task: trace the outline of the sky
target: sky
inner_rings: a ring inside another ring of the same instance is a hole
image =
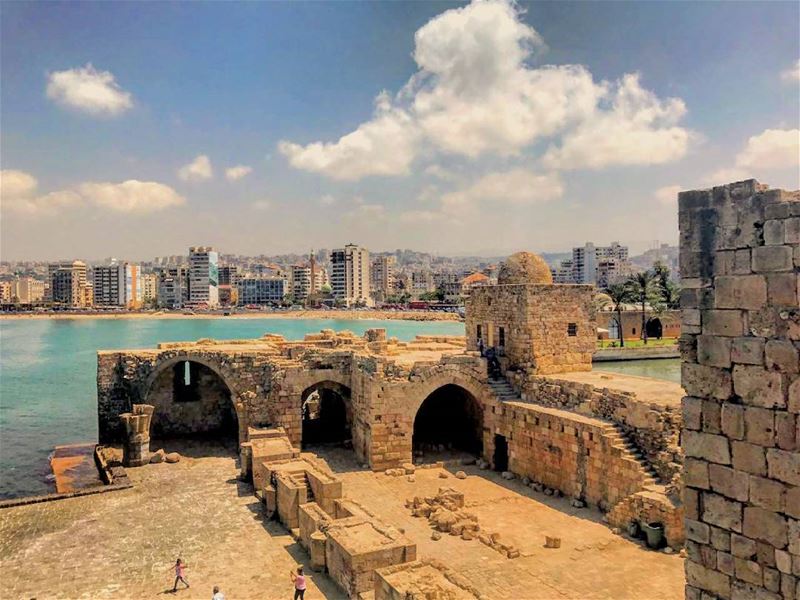
[[[441,254],[497,256],[519,250],[560,251],[587,242],[623,241],[636,253],[659,243],[677,243],[677,192],[754,177],[773,187],[800,188],[800,4],[793,2],[519,2],[488,0],[469,3],[441,2],[0,2],[0,260],[98,259],[111,256],[133,260],[185,253],[190,245],[212,245],[224,253],[252,255],[304,251],[356,243],[375,251],[409,248]]]

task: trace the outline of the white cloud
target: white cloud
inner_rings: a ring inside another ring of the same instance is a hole
[[[383,219],[386,215],[386,210],[383,205],[377,204],[359,203],[354,209],[346,213],[345,216],[349,219],[363,220],[362,219],[372,220]]]
[[[729,168],[720,168],[703,178],[703,183],[708,186],[717,186],[729,183],[741,181],[753,178],[749,171],[734,167]]]
[[[378,96],[375,116],[334,143],[316,142],[303,146],[283,140],[278,147],[293,167],[323,174],[336,179],[356,180],[369,175],[405,175],[417,156],[431,156],[431,151],[475,159],[484,155],[513,156],[543,140],[567,136],[563,144],[552,147],[548,155],[548,164],[558,168],[599,167],[621,164],[658,164],[682,158],[686,151],[691,132],[677,125],[686,110],[680,99],[662,100],[639,85],[638,75],[628,75],[615,83],[595,82],[587,68],[577,65],[530,67],[530,61],[543,43],[538,33],[522,21],[516,5],[506,0],[477,0],[464,7],[447,10],[416,31],[414,56],[419,69],[392,101],[384,91]],[[436,165],[427,173],[438,177]]]
[[[443,213],[434,211],[424,210],[411,210],[399,214],[398,217],[401,222],[412,224],[426,224],[439,222],[447,218]]]
[[[118,212],[140,214],[150,213],[185,204],[186,200],[172,188],[161,183],[135,180],[128,180],[121,183],[97,182],[87,182],[78,186],[78,191],[80,195],[92,204]]]
[[[329,194],[324,194],[319,200],[320,204],[324,206],[329,206],[333,205],[336,201],[336,200],[333,196]]]
[[[656,95],[640,86],[638,75],[628,74],[613,86],[609,86],[607,96],[610,102],[609,109],[597,108],[592,115],[564,136],[560,145],[551,147],[543,158],[543,163],[550,168],[572,169],[583,168],[598,169],[614,165],[644,165],[661,164],[678,160],[686,154],[690,138],[690,131],[676,125],[687,111],[681,99],[672,98],[661,101]]]
[[[415,155],[418,136],[412,120],[405,111],[394,106],[386,93],[382,93],[376,100],[376,109],[373,119],[361,125],[355,130],[333,143],[316,142],[303,146],[282,140],[278,147],[281,153],[288,158],[290,164],[297,169],[323,174],[335,180],[354,181],[370,175],[390,176],[407,174],[411,163]]]
[[[203,181],[212,178],[213,174],[213,169],[208,155],[198,155],[193,161],[181,167],[178,171],[178,177],[184,181]]]
[[[134,106],[131,94],[123,89],[116,83],[114,75],[107,71],[98,71],[89,62],[86,66],[82,67],[49,73],[47,77],[48,81],[46,89],[47,97],[63,106],[94,115],[117,116]]]
[[[774,169],[798,167],[800,163],[800,129],[785,130],[767,129],[760,134],[750,137],[747,142],[745,148],[736,156],[736,165],[741,168],[760,169]]]
[[[253,202],[251,206],[254,210],[261,211],[265,211],[271,208],[272,204],[269,200],[260,200]]]
[[[796,82],[800,81],[800,59],[798,59],[796,63],[791,67],[781,72],[781,79],[785,82]]]
[[[654,194],[654,198],[661,204],[665,206],[677,206],[677,196],[679,192],[685,190],[684,186],[678,185],[670,185],[659,188]]]
[[[248,166],[244,165],[238,165],[226,169],[225,174],[226,178],[230,181],[238,180],[246,176],[252,172],[252,168]],[[210,161],[209,163],[209,174],[210,172]]]
[[[433,164],[425,168],[424,173],[432,177],[445,181],[452,181],[456,179],[456,175],[451,171],[440,166],[441,165]]]
[[[63,209],[91,205],[123,213],[145,214],[184,204],[185,199],[168,186],[159,183],[130,180],[121,183],[95,182],[88,182],[80,184],[73,189],[57,190],[41,195],[37,194],[38,183],[32,175],[21,171],[5,170],[0,173],[0,198],[2,198],[2,210],[38,216],[51,216]]]
[[[443,209],[447,212],[456,213],[461,210],[482,205],[508,204],[513,205],[527,205],[557,199],[563,196],[564,186],[557,173],[538,174],[519,168],[504,172],[491,173],[484,176],[470,186],[460,190],[447,193],[442,196]]]

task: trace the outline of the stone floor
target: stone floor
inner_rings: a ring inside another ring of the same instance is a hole
[[[238,482],[235,460],[220,448],[208,457],[208,450],[192,452],[179,463],[152,465],[127,471],[135,487],[129,490],[0,510],[0,576],[3,598],[121,598],[172,597],[172,566],[177,555],[184,559],[191,588],[173,595],[182,598],[209,598],[214,584],[220,586],[228,599],[291,598],[290,569],[306,562],[307,556],[279,525],[262,520],[260,507],[249,486]],[[419,470],[415,482],[362,470],[347,451],[327,450],[322,453],[344,481],[345,493],[405,532],[417,542],[419,556],[439,558],[493,598],[542,599],[561,598],[670,599],[683,597],[682,558],[648,551],[636,543],[612,534],[594,510],[569,508],[567,501],[537,494],[515,482],[507,482],[492,474],[468,468],[469,479],[439,478],[439,469]],[[509,560],[476,540],[468,541],[445,535],[440,541],[432,541],[426,519],[413,518],[403,504],[407,497],[435,493],[443,484],[464,491],[468,508],[477,514],[484,530],[496,531],[523,551],[519,558]],[[311,573],[306,599],[343,597],[340,591],[322,574]],[[562,548],[553,550],[543,548],[544,534],[561,536]]]

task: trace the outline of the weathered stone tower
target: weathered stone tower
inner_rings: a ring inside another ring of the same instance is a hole
[[[798,304],[800,260],[800,193],[769,189],[753,180],[679,194],[683,323],[682,346],[682,381],[684,389],[682,443],[686,458],[684,472],[687,549],[686,600],[725,599],[800,599],[800,374],[800,308]]]
[[[481,339],[485,348],[493,347],[499,350],[504,369],[523,369],[532,374],[546,374],[591,370],[592,358],[596,343],[596,329],[594,312],[592,308],[593,285],[553,285],[549,268],[540,257],[529,253],[516,253],[505,262],[496,285],[477,287],[471,291],[466,313],[467,350],[477,350]]]

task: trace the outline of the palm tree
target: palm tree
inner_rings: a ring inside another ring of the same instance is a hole
[[[680,307],[680,294],[681,290],[680,286],[671,280],[669,268],[661,262],[656,262],[653,267],[653,272],[658,290],[658,294],[661,298],[661,303],[663,303],[663,308],[670,309],[676,309]]]
[[[630,294],[631,299],[639,303],[641,307],[641,336],[645,344],[647,344],[646,319],[646,306],[648,303],[653,304],[657,304],[659,299],[656,273],[652,270],[648,270],[643,272],[631,275],[626,284]]]
[[[610,300],[617,318],[618,328],[618,336],[620,347],[624,347],[624,331],[622,321],[622,305],[631,298],[630,291],[625,283],[616,283],[610,285],[606,288],[605,293]]]

